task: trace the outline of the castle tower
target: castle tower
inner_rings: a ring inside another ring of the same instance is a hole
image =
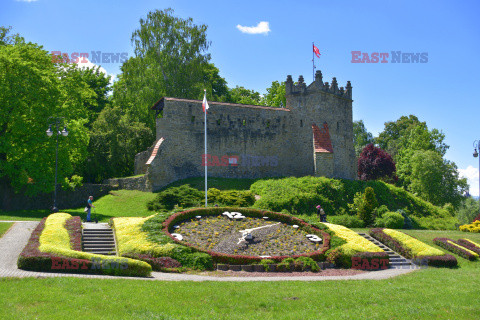
[[[298,134],[300,143],[309,143],[312,154],[312,161],[314,165],[314,175],[350,179],[356,179],[357,173],[357,168],[353,142],[352,95],[352,87],[349,80],[345,87],[338,87],[337,79],[333,77],[331,84],[324,82],[322,72],[317,69],[314,82],[307,86],[304,82],[303,76],[299,76],[297,84],[293,83],[292,76],[287,76],[286,85],[286,107],[292,111],[292,116],[296,118],[300,126]],[[301,124],[309,124],[305,126]]]

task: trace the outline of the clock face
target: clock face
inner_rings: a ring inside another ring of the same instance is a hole
[[[321,238],[315,235],[311,235],[294,225],[289,225],[285,223],[268,219],[245,217],[240,214],[233,213],[229,215],[208,216],[186,220],[174,228],[172,235],[201,249],[226,254],[257,256],[285,256],[310,253],[314,251],[319,250],[322,245]]]

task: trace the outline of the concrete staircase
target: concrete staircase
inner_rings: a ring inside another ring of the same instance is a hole
[[[395,252],[393,250],[374,238],[367,234],[363,233],[357,233],[376,245],[386,252],[388,254],[390,262],[390,268],[397,269],[408,269],[417,268],[417,267],[411,260],[407,259]]]
[[[83,223],[82,239],[82,243],[83,251],[86,252],[105,255],[116,255],[117,253],[115,240],[113,231],[107,223]]]

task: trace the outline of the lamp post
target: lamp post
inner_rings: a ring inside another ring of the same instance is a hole
[[[475,158],[479,157],[479,155],[478,151],[480,151],[480,142],[479,140],[475,140],[473,144],[474,148],[474,150],[473,157]],[[479,203],[480,201],[480,157],[479,159]],[[480,212],[480,207],[479,210]]]
[[[60,135],[65,137],[68,136],[68,133],[65,122],[63,117],[49,117],[49,127],[46,133],[49,138],[55,133],[56,141],[56,147],[55,170],[55,177],[54,194],[54,198],[52,212],[54,213],[59,211],[56,204],[57,186],[57,182],[58,160],[58,138]],[[63,127],[63,131],[59,131],[59,128]],[[55,131],[52,131],[52,127],[53,127]]]

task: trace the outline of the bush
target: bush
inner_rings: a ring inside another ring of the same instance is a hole
[[[480,244],[477,243],[468,239],[459,239],[457,242],[457,243],[470,250],[480,255]]]
[[[381,218],[377,218],[375,221],[375,226],[378,227],[384,227],[394,229],[400,229],[403,227],[404,223],[404,218],[400,213],[396,212],[386,212]]]
[[[296,259],[295,260],[295,264],[301,264],[302,266],[302,271],[306,271],[309,270],[313,272],[317,272],[320,271],[320,268],[317,263],[312,259],[308,257],[300,257]]]
[[[259,261],[259,264],[264,266],[266,272],[270,271],[270,266],[271,264],[275,264],[275,261],[270,259],[263,259]]]
[[[221,191],[214,188],[210,188],[207,193],[208,197],[210,203],[214,203],[224,206],[249,207],[254,204],[255,198],[251,191],[231,190]]]
[[[435,266],[452,267],[457,265],[457,261],[455,257],[446,254],[440,250],[427,245],[420,241],[410,236],[396,230],[379,228],[370,229],[370,235],[406,258],[414,260],[417,263],[425,263],[430,266]]]
[[[477,260],[480,256],[475,252],[454,242],[453,240],[446,238],[436,238],[432,240],[436,244],[441,247],[462,257],[471,261]]]
[[[19,257],[17,263],[18,267],[25,270],[55,272],[90,273],[130,276],[148,276],[152,268],[147,263],[137,260],[92,254],[81,251],[81,221],[79,217],[71,218],[70,214],[58,213],[43,219],[32,233],[31,237]]]
[[[375,217],[380,218],[382,217],[384,213],[389,212],[388,206],[382,205],[378,207],[374,210],[374,213]]]
[[[160,210],[158,209],[172,210],[176,204],[182,207],[188,207],[199,206],[204,198],[204,193],[194,188],[189,185],[183,185],[178,187],[172,187],[164,190],[159,193],[156,199],[152,201],[147,204],[149,210]]]
[[[396,169],[395,163],[390,155],[385,151],[380,148],[376,147],[372,144],[367,144],[369,145],[365,146],[360,155],[358,161],[358,176],[360,180],[374,180],[386,177],[391,177],[394,181],[396,177],[395,175]]]
[[[475,220],[474,222],[470,224],[464,225],[459,226],[459,230],[462,231],[467,232],[480,233],[480,220]]]
[[[143,254],[128,254],[124,256],[126,257],[146,262],[151,265],[153,271],[174,272],[178,270],[178,269],[182,267],[181,263],[174,259],[169,257],[153,257],[149,255]]]
[[[357,214],[358,218],[363,221],[367,225],[373,224],[374,218],[374,211],[378,206],[378,202],[377,202],[373,188],[367,187],[363,194],[358,192],[355,194],[353,204],[348,205],[352,211]]]
[[[363,228],[365,223],[356,216],[346,215],[340,215],[338,216],[333,216],[329,217],[329,221],[333,224],[342,225],[349,228]]]

